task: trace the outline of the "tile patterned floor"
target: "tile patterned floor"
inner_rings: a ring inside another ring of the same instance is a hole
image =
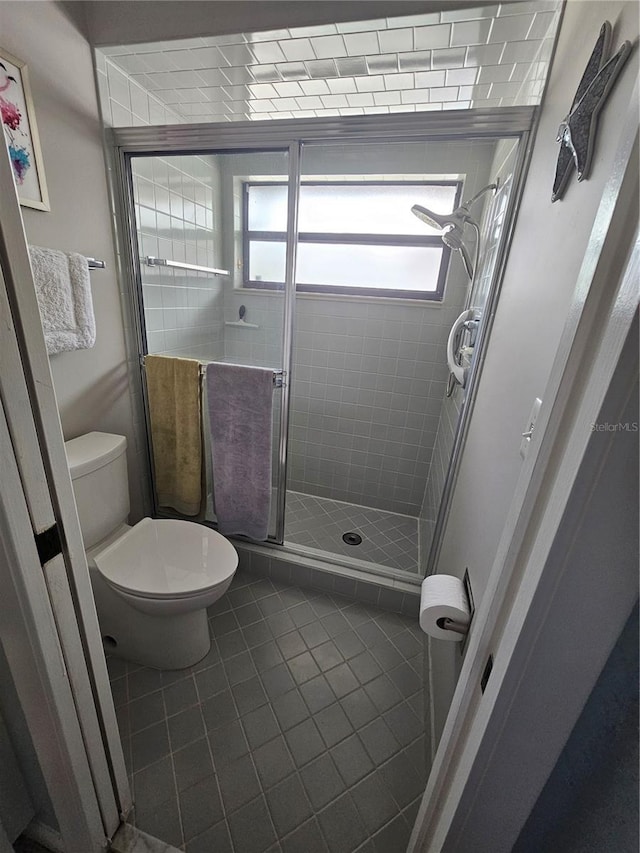
[[[418,574],[418,519],[407,516],[289,491],[287,497],[285,541],[335,554],[372,562],[384,566]],[[363,542],[355,547],[343,542],[342,535],[350,530],[362,535]]]
[[[212,608],[210,623],[214,639],[209,656],[189,670],[171,672],[141,668],[113,658],[107,661],[134,794],[136,823],[141,829],[191,853],[400,853],[405,850],[426,779],[423,716],[422,640],[415,620],[313,590],[304,590],[239,572],[229,592]]]

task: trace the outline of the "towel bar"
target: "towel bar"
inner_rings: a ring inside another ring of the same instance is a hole
[[[273,383],[275,388],[280,388],[284,387],[286,374],[285,370],[276,368],[277,369],[273,369]],[[200,364],[200,375],[203,376],[206,374],[206,370],[207,364]],[[143,369],[145,366],[145,356],[141,355],[140,358],[140,365]],[[249,366],[247,365],[233,365],[236,366]]]
[[[94,258],[88,257],[87,262],[89,269],[106,269],[106,262],[103,260],[99,260]]]
[[[148,256],[142,259],[147,266],[165,266],[171,268],[188,270],[190,271],[203,272],[215,275],[223,275],[227,276],[230,274],[228,270],[218,269],[205,266],[159,258],[152,256]]]

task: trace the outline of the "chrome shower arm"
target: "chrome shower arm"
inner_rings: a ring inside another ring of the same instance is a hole
[[[495,192],[498,188],[498,182],[487,185],[476,193],[471,199],[463,203],[458,210],[463,210],[468,212],[469,208],[481,197],[486,193],[491,191]]]

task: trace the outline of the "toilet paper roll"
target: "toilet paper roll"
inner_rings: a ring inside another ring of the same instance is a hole
[[[459,642],[464,639],[464,635],[442,627],[439,621],[448,618],[467,626],[470,621],[469,605],[463,581],[455,576],[436,574],[427,577],[422,584],[419,623],[422,630],[432,637],[449,641]]]

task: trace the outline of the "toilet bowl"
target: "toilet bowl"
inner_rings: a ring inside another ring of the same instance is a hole
[[[124,437],[101,433],[91,433],[65,443],[71,473],[103,642],[107,653],[148,666],[163,669],[181,669],[192,665],[209,653],[210,643],[207,609],[228,589],[237,568],[238,557],[234,547],[220,534],[202,525],[184,520],[144,518],[132,527],[125,523],[129,508],[125,457],[126,441]]]

